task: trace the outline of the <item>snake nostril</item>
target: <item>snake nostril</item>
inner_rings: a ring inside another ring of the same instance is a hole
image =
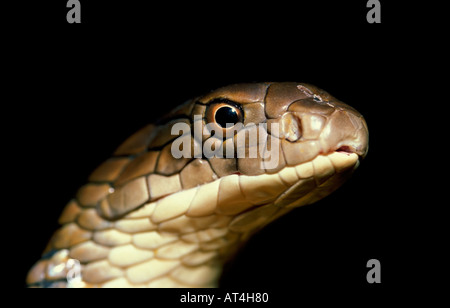
[[[294,142],[300,139],[302,135],[301,122],[300,118],[296,115],[293,113],[288,113],[284,114],[281,121],[281,126],[282,134],[284,138],[291,142]]]

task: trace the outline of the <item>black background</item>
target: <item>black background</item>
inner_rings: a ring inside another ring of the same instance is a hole
[[[24,37],[16,37],[20,51],[9,59],[16,67],[10,78],[16,86],[10,115],[14,123],[8,134],[9,151],[19,160],[9,166],[13,168],[11,193],[22,224],[13,239],[21,253],[19,271],[15,285],[22,287],[27,271],[37,259],[57,225],[56,221],[66,203],[85,182],[91,171],[109,156],[120,143],[139,128],[153,121],[185,100],[230,83],[262,81],[293,81],[313,83],[364,114],[370,131],[369,153],[351,180],[335,193],[316,204],[297,209],[255,235],[227,269],[220,285],[229,288],[275,290],[289,298],[306,289],[341,290],[379,295],[410,282],[404,274],[416,255],[408,231],[404,197],[410,192],[399,185],[398,177],[408,168],[403,164],[401,132],[402,108],[399,102],[408,90],[404,77],[412,73],[411,62],[405,58],[406,30],[404,26],[405,8],[393,7],[391,2],[382,1],[382,24],[368,24],[366,20],[366,1],[307,1],[241,4],[233,2],[146,4],[127,2],[82,2],[82,24],[67,24],[65,2],[55,4],[39,2],[23,13],[23,18],[31,21]],[[366,282],[367,261],[373,258],[380,260],[382,268],[382,284],[372,286]],[[297,290],[284,294],[279,290]]]

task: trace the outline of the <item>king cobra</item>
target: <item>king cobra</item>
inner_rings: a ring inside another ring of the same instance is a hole
[[[283,83],[255,83],[230,85],[188,101],[154,123],[139,130],[118,147],[113,156],[98,167],[63,210],[59,220],[60,227],[51,238],[40,259],[29,272],[26,285],[33,287],[216,287],[224,265],[256,231],[295,208],[316,202],[333,192],[352,174],[368,151],[368,129],[363,115],[319,88],[308,84],[287,82]],[[213,139],[216,149],[223,151],[232,147],[232,151],[248,154],[255,145],[250,142],[234,148],[239,135],[248,134],[248,128],[265,123],[266,137],[257,139],[257,157],[246,155],[228,157],[197,155],[175,158],[171,150],[174,142],[186,141],[192,145],[191,150],[200,148]],[[241,128],[223,138],[216,138],[202,130],[200,138],[194,134],[194,126],[211,124],[215,130],[227,132],[241,122]],[[267,167],[268,156],[263,154],[269,151],[280,154],[275,166]],[[193,128],[188,134],[178,130],[174,135],[172,128],[176,123],[184,123]],[[268,141],[272,138],[277,138],[276,148]],[[272,130],[273,124],[278,124],[278,131]]]

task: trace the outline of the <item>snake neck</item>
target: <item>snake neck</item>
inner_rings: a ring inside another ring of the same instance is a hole
[[[250,235],[254,228],[245,232],[234,232],[228,227],[234,217],[214,214],[203,217],[190,217],[183,215],[167,220],[156,225],[149,219],[154,212],[154,204],[146,204],[140,209],[115,222],[104,220],[94,209],[80,207],[76,201],[71,201],[60,219],[65,222],[52,238],[42,258],[29,273],[27,280],[28,285],[34,287],[217,287],[224,263],[232,257],[241,245]]]

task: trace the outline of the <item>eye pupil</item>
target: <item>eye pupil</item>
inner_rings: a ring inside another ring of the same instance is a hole
[[[238,122],[239,122],[239,116],[237,112],[234,108],[228,106],[224,106],[217,110],[215,117],[216,123],[218,123],[221,127],[226,128],[227,123],[234,125]]]

